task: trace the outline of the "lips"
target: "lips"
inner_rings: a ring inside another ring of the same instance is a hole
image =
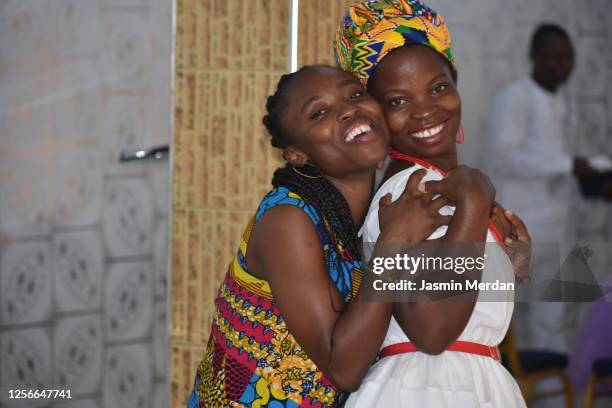
[[[376,136],[375,126],[368,120],[364,119],[358,119],[352,122],[345,132],[345,136],[344,141],[347,143],[352,143],[363,142],[373,140]]]
[[[409,135],[418,138],[427,138],[435,136],[443,130],[445,125],[443,122],[442,124],[417,132],[411,134]]]
[[[420,144],[429,146],[438,143],[444,139],[446,135],[445,131],[447,123],[444,122],[434,126],[415,132],[409,134],[409,136],[413,138],[415,142]]]

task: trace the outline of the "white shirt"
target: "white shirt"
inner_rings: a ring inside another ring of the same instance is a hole
[[[573,234],[571,222],[572,216],[571,200],[575,190],[575,181],[572,174],[573,157],[568,150],[568,141],[569,111],[565,101],[561,95],[551,93],[543,89],[532,78],[523,78],[511,84],[496,95],[487,117],[487,142],[486,159],[487,173],[492,179],[497,191],[497,199],[503,206],[516,212],[526,223],[534,241],[558,242],[572,239]]]

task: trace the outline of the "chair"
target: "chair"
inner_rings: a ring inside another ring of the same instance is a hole
[[[609,381],[612,380],[612,358],[602,358],[594,361],[592,368],[593,372],[590,378],[585,394],[585,408],[592,408],[594,399],[599,396],[602,396],[610,392],[598,393],[596,392],[596,388],[599,381],[605,380]]]
[[[531,401],[556,395],[563,394],[565,399],[565,406],[568,408],[573,408],[573,393],[571,383],[569,378],[564,371],[568,363],[567,356],[560,353],[544,351],[518,351],[514,339],[513,334],[510,328],[504,340],[499,348],[502,355],[502,361],[518,382],[527,406]],[[536,384],[543,380],[558,377],[562,383],[561,389],[548,391],[539,393],[535,393],[534,389]]]

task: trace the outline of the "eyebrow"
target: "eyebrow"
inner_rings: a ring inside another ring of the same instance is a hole
[[[388,97],[389,94],[400,94],[404,92],[404,90],[402,89],[392,89],[387,91],[381,96],[384,98]],[[441,72],[441,73],[437,75],[428,82],[428,86],[442,77],[448,77],[448,76],[445,72]]]
[[[300,113],[303,113],[309,105],[317,100],[324,98],[318,94],[307,99],[303,104],[300,110]],[[338,87],[342,87],[355,84],[359,85],[359,83],[355,79],[349,78],[350,79],[345,79],[338,82]]]
[[[360,84],[356,79],[348,78],[338,82],[339,87],[340,86],[344,86],[356,84]]]
[[[437,75],[429,81],[429,85],[430,84],[434,82],[440,78],[443,77],[448,77],[448,76],[445,72],[441,72],[441,73]]]
[[[321,99],[322,97],[318,95],[316,95],[307,99],[302,106],[300,110],[300,113],[303,113],[309,105],[316,101],[317,100]]]

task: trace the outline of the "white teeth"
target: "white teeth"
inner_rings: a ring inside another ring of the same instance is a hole
[[[370,131],[371,127],[368,125],[359,125],[351,130],[345,139],[346,142],[350,142],[357,137],[361,135]]]
[[[433,136],[437,134],[443,129],[444,125],[445,124],[442,124],[435,127],[416,132],[410,135],[418,138],[425,138]]]

